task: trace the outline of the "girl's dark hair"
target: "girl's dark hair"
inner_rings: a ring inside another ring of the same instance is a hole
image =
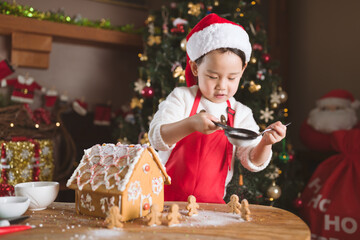
[[[242,67],[244,67],[245,63],[245,53],[241,50],[234,48],[220,48],[212,51],[219,51],[220,53],[224,53],[229,51],[237,55],[241,58],[242,62]],[[199,65],[202,63],[204,56],[206,56],[206,54],[203,55],[197,59],[195,61],[196,64]]]

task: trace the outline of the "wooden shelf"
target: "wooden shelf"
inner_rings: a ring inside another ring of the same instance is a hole
[[[141,48],[142,46],[142,39],[140,35],[89,27],[79,26],[69,24],[38,20],[29,18],[12,16],[8,15],[0,14],[0,35],[10,35],[12,39],[11,62],[19,66],[41,68],[48,68],[49,64],[49,57],[51,50],[52,41],[61,40],[65,39],[67,41],[77,43],[75,44],[82,43],[99,45],[127,46]]]
[[[13,32],[21,32],[45,35],[70,39],[81,40],[99,43],[108,43],[118,45],[142,47],[142,40],[140,35],[127,33],[116,31],[73,25],[69,24],[61,23],[57,23],[49,21],[45,21],[34,19],[29,18],[12,16],[8,15],[0,14],[0,34],[9,35]]]

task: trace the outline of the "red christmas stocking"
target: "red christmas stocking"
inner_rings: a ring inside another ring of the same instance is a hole
[[[107,105],[97,105],[95,109],[94,120],[94,124],[96,125],[105,126],[109,126],[111,122],[111,106]]]

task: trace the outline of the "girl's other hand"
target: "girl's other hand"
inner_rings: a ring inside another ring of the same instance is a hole
[[[280,142],[286,135],[286,129],[288,128],[279,121],[273,123],[266,128],[269,128],[273,130],[265,133],[264,134],[261,141],[266,145],[271,145],[275,143]]]

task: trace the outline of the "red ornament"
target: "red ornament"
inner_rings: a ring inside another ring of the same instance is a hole
[[[293,202],[293,203],[296,209],[297,208],[301,208],[303,204],[303,202],[301,198],[299,197],[297,197]]]
[[[263,49],[262,45],[258,44],[259,43],[254,43],[253,46],[253,50],[255,50],[262,51]]]
[[[144,87],[142,91],[141,92],[142,96],[145,98],[150,98],[154,96],[154,89],[151,87],[146,87],[148,86]]]
[[[184,24],[177,24],[176,27],[172,28],[171,31],[173,33],[183,33],[185,32],[184,28]]]
[[[271,59],[271,58],[270,54],[266,53],[265,52],[262,56],[262,59],[264,63],[269,63]]]

